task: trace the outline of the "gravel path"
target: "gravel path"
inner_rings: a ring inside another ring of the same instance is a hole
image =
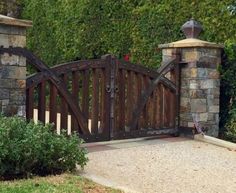
[[[185,140],[180,138],[168,139],[143,140],[135,142],[127,142],[102,145],[90,145],[89,150],[89,158],[90,160],[84,171],[84,175],[98,182],[103,184],[117,187],[129,192],[156,193],[154,192],[167,193],[232,193],[236,192],[236,152],[208,144],[191,140]]]

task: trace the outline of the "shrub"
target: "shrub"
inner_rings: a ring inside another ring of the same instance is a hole
[[[41,123],[36,124],[32,122],[26,122],[23,118],[15,117],[4,117],[0,116],[0,179],[10,179],[28,177],[31,175],[40,175],[57,174],[66,171],[73,171],[78,163],[83,168],[88,160],[86,156],[86,150],[80,146],[83,141],[76,135],[67,136],[64,131],[60,136],[51,130],[53,125],[49,124],[45,125]]]
[[[235,121],[230,121],[230,123],[228,125],[228,131],[226,133],[227,138],[231,141],[235,143],[236,143],[236,121],[234,120]]]
[[[226,135],[227,138],[231,141],[236,143],[236,108],[233,109],[229,112],[230,116],[229,120],[226,125],[227,130]]]

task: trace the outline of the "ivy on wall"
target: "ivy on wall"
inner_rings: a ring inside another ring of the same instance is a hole
[[[189,19],[193,17],[202,24],[204,28],[204,33],[200,36],[205,40],[221,43],[236,41],[236,35],[234,26],[236,19],[233,9],[234,1],[230,0],[221,1],[211,0],[196,1],[178,0],[174,1],[170,0],[161,0],[157,1],[149,0],[119,0],[115,1],[111,0],[43,0],[21,0],[23,3],[23,12],[22,16],[33,21],[34,26],[29,32],[28,47],[39,55],[47,64],[52,65],[66,61],[87,58],[97,58],[106,53],[111,53],[121,58],[126,54],[130,54],[132,62],[137,62],[147,66],[158,67],[160,62],[160,51],[157,50],[158,44],[170,42],[184,38],[179,28]]]

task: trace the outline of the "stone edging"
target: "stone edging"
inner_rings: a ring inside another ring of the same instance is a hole
[[[234,143],[223,140],[213,137],[205,135],[199,134],[195,135],[194,136],[194,140],[205,142],[211,144],[222,147],[227,148],[227,149],[236,151],[236,144]]]

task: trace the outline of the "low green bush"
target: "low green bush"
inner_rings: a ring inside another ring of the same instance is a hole
[[[228,131],[226,133],[227,138],[231,141],[235,143],[236,143],[236,121],[231,121],[229,124]]]
[[[236,143],[236,108],[233,109],[229,112],[230,116],[230,117],[226,125],[227,130],[226,134],[226,138],[231,141]]]
[[[24,178],[33,175],[39,175],[58,174],[67,171],[73,171],[76,167],[77,164],[83,168],[86,164],[88,160],[86,156],[86,150],[80,146],[82,141],[76,134],[69,136],[64,132],[59,135],[52,131],[53,125],[49,124],[45,125],[41,123],[36,124],[32,122],[26,122],[23,118],[15,117],[6,117],[0,116],[0,179],[4,180],[7,179]]]

